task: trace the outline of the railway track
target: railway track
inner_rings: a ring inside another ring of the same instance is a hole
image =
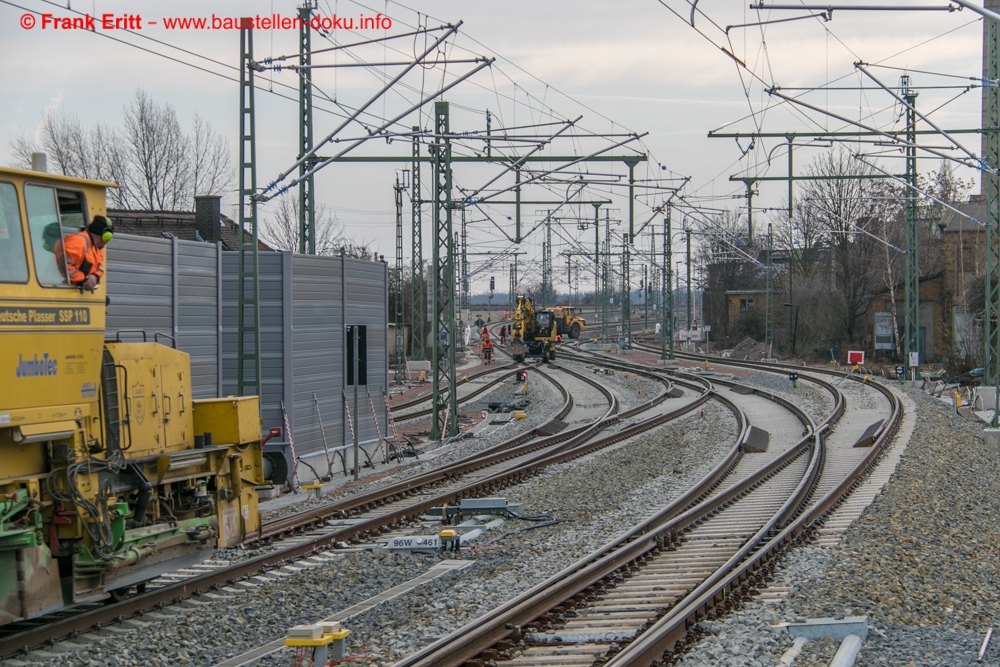
[[[868,449],[848,445],[858,427],[856,419],[829,435],[846,410],[844,396],[833,384],[808,371],[808,378],[832,393],[835,399],[832,412],[817,425],[795,406],[773,395],[807,427],[803,438],[749,475],[747,455],[729,470],[716,469],[686,495],[618,539],[512,601],[397,663],[397,667],[479,665],[498,658],[511,665],[535,665],[558,660],[560,665],[660,665],[697,638],[697,621],[724,613],[766,583],[777,555],[812,532],[872,465],[898,425],[901,412],[900,403],[888,388],[868,385],[884,397],[884,424]],[[704,499],[678,515],[678,510],[696,496]]]
[[[488,369],[467,377],[467,379],[457,383],[456,390],[460,387],[469,387],[477,381],[495,374],[497,377],[466,392],[458,394],[458,404],[465,403],[495,388],[506,380],[507,374],[515,368],[514,364],[509,364]],[[429,394],[420,396],[408,402],[393,406],[394,418],[398,423],[428,416],[432,414],[433,408],[426,408],[418,410],[409,409],[421,405],[430,401],[431,397]],[[447,397],[448,392],[442,392],[442,398]],[[411,410],[405,413],[397,411]]]
[[[620,420],[635,417],[666,400],[670,383],[663,380],[664,392],[636,407],[621,413],[613,396],[592,379],[564,368],[557,371],[591,384],[597,392],[606,392],[610,403],[599,419],[540,438],[538,428],[480,454],[429,473],[338,501],[267,525],[265,540],[286,537],[278,550],[235,563],[209,563],[187,568],[157,582],[143,593],[112,604],[86,606],[23,624],[6,626],[0,635],[0,657],[9,657],[27,648],[38,647],[100,624],[106,624],[230,584],[240,578],[288,567],[297,559],[309,557],[340,542],[366,540],[403,525],[434,506],[492,492],[533,476],[545,467],[583,455],[659,425],[696,408],[709,398],[710,386],[703,382],[685,383],[700,394],[680,407],[632,424],[608,436],[598,437],[599,433],[618,424]],[[574,402],[566,392],[564,406],[555,419],[568,414]],[[347,522],[335,523],[353,514]]]

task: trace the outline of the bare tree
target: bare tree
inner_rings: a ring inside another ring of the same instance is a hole
[[[233,169],[229,144],[225,137],[215,131],[206,121],[196,114],[193,119],[191,138],[192,172],[193,195],[218,195],[230,187],[233,181]]]
[[[16,168],[27,169],[31,169],[31,157],[32,153],[39,152],[39,147],[35,141],[20,131],[11,142],[11,151],[13,158],[11,166]]]
[[[230,187],[234,177],[228,142],[201,117],[194,117],[190,134],[183,132],[173,107],[166,103],[158,104],[139,87],[131,102],[123,108],[124,122],[121,128],[99,123],[87,129],[74,117],[61,113],[47,114],[38,128],[38,140],[20,133],[11,144],[14,165],[29,169],[31,153],[42,150],[48,154],[53,171],[67,175],[115,182],[120,188],[108,190],[109,205],[115,208],[161,210],[190,210],[195,194],[220,194]]]
[[[275,200],[278,204],[271,215],[263,217],[261,228],[261,236],[268,244],[277,249],[297,252],[299,248],[300,236],[297,195],[292,192],[287,192]],[[374,252],[367,241],[358,241],[348,236],[343,226],[326,209],[320,208],[316,215],[316,255],[342,255],[364,259],[371,259]]]
[[[879,198],[885,190],[876,188],[875,170],[861,162],[853,159],[847,150],[839,148],[817,157],[806,169],[806,173],[817,178],[806,182],[802,189],[806,210],[805,219],[813,218],[824,234],[823,248],[829,257],[831,289],[839,292],[844,308],[844,317],[840,329],[842,342],[852,342],[856,340],[859,325],[870,308],[870,298],[878,251],[877,242],[865,228],[886,214],[884,202]]]
[[[190,142],[181,129],[173,108],[169,104],[157,105],[146,92],[138,88],[132,101],[124,110],[124,126],[122,132],[124,158],[128,167],[126,174],[129,189],[138,197],[138,206],[152,210],[180,210],[190,206],[191,194],[191,165]]]

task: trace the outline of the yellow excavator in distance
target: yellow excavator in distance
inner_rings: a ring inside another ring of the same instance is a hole
[[[558,335],[567,336],[572,339],[579,339],[581,332],[586,331],[586,321],[581,317],[575,314],[575,307],[569,306],[561,306],[551,308],[556,322]]]
[[[528,357],[541,357],[543,362],[549,360],[555,360],[555,346],[554,342],[558,334],[558,328],[553,311],[548,309],[535,310],[532,299],[522,294],[517,296],[517,306],[515,312],[511,331],[512,339],[509,349],[515,362],[522,362]]]

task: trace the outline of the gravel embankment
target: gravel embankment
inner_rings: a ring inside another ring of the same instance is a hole
[[[552,468],[506,493],[511,502],[522,502],[527,513],[547,512],[566,522],[522,532],[531,524],[511,520],[480,544],[481,548],[458,556],[474,559],[476,564],[458,574],[433,581],[350,621],[350,652],[372,651],[365,664],[386,664],[475,618],[566,566],[645,516],[654,506],[665,504],[700,478],[733,446],[736,423],[727,409],[710,402],[704,419],[689,416],[656,432]],[[213,664],[218,660],[281,637],[288,626],[319,619],[426,570],[438,557],[405,554],[385,555],[362,552],[345,556],[335,564],[240,594],[231,600],[183,611],[173,620],[124,635],[107,635],[97,654],[92,651],[61,657],[61,666],[120,665]],[[257,664],[286,666],[288,655],[280,653]]]
[[[1000,465],[996,454],[986,451],[982,438],[983,424],[957,416],[947,407],[917,391],[908,392],[917,406],[917,425],[895,474],[884,490],[848,530],[839,548],[809,546],[790,555],[776,576],[775,584],[796,586],[786,600],[778,605],[752,601],[741,611],[713,624],[703,624],[710,632],[679,664],[689,665],[773,665],[791,642],[789,635],[769,630],[770,623],[805,618],[856,615],[869,615],[869,637],[857,661],[858,666],[898,667],[1000,665],[1000,645],[992,643],[982,664],[975,659],[986,631],[1000,616],[1000,559],[996,511],[1000,488]],[[808,643],[795,665],[828,665],[838,645],[827,641]],[[729,649],[739,646],[738,659]]]
[[[525,513],[548,513],[567,522],[552,526],[510,534],[514,530],[526,528],[531,524],[509,521],[494,535],[488,535],[482,549],[465,556],[475,558],[477,564],[462,573],[460,580],[434,582],[400,599],[373,610],[371,620],[359,623],[353,628],[358,642],[394,660],[457,628],[557,572],[647,515],[652,508],[664,505],[695,483],[731,448],[736,434],[735,421],[727,410],[715,404],[707,404],[705,420],[694,415],[652,434],[548,469],[536,478],[506,492],[509,502],[523,502]],[[280,666],[279,659],[266,664]]]
[[[511,421],[500,427],[489,426],[485,431],[476,430],[473,436],[445,445],[430,444],[419,447],[420,459],[405,459],[399,470],[373,481],[336,488],[320,500],[307,501],[288,506],[262,512],[262,521],[271,521],[335,501],[344,497],[396,482],[458,460],[497,445],[539,425],[548,420],[562,408],[564,399],[550,383],[543,380],[533,384],[529,391],[530,405],[524,410],[528,418]],[[464,410],[485,410],[490,402],[508,402],[516,399],[514,392],[521,387],[511,382],[501,384],[493,390],[464,406]]]

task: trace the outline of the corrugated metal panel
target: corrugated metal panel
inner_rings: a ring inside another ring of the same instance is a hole
[[[261,396],[261,413],[264,429],[283,425],[280,403],[284,399],[283,360],[283,336],[282,253],[259,253],[260,282]],[[238,252],[223,252],[223,389],[226,394],[236,394],[238,341],[237,336],[237,323],[239,266]],[[248,362],[245,372],[247,378],[253,378],[253,364]],[[253,339],[249,335],[246,341],[247,349],[252,351]],[[247,315],[246,322],[252,322],[252,311]]]
[[[368,389],[360,392],[358,416],[355,425],[359,432],[359,440],[363,442],[377,438],[380,430],[385,436],[386,424],[385,409],[382,395],[387,371],[387,339],[385,281],[385,263],[375,262],[346,258],[346,281],[347,287],[346,324],[367,325]],[[376,425],[368,395],[374,405],[378,420]]]
[[[332,450],[349,442],[344,401],[344,324],[365,324],[368,328],[368,377],[372,403],[364,386],[359,393],[359,415],[354,417],[361,442],[369,442],[386,433],[386,417],[383,393],[387,371],[386,276],[384,263],[347,259],[323,257],[277,253],[260,253],[262,381],[262,413],[265,428],[283,424],[278,401],[285,400],[297,456],[307,459],[322,476],[328,471],[323,445]],[[223,361],[224,391],[235,393],[236,367],[236,328],[238,253],[223,251]],[[340,459],[334,456],[334,472],[342,471]],[[299,468],[303,479],[312,477],[309,469]],[[373,403],[379,419],[378,430],[371,412]],[[342,283],[342,270],[347,274],[346,288]],[[346,291],[348,304],[342,303]]]
[[[124,333],[124,330],[143,330],[151,341],[155,332],[173,335],[172,241],[165,239],[158,239],[117,234],[113,243],[108,245],[107,255],[106,286],[110,303],[107,309],[106,330],[107,338],[116,338],[121,331],[122,340],[141,340],[141,334]]]
[[[111,302],[107,310],[106,334],[110,339],[121,335],[122,340],[140,340],[142,335],[125,330],[142,330],[151,341],[156,339],[156,332],[176,337],[176,348],[191,354],[192,392],[195,398],[218,396],[218,277],[217,246],[213,244],[116,234],[113,244],[108,245],[107,290]],[[175,243],[177,267],[173,266]],[[168,339],[160,338],[160,342],[171,344]]]
[[[215,244],[202,243],[179,240],[177,244],[177,347],[190,354],[193,398],[208,398],[220,396],[221,389],[218,385],[218,337],[219,333],[218,310],[218,251]]]
[[[292,368],[294,380],[293,398],[295,407],[296,450],[300,456],[323,450],[325,446],[331,449],[344,444],[344,421],[342,390],[344,380],[342,358],[344,341],[341,308],[341,281],[340,258],[295,255],[292,262],[293,326],[293,351]],[[322,474],[326,473],[326,457],[320,456],[311,462]]]

